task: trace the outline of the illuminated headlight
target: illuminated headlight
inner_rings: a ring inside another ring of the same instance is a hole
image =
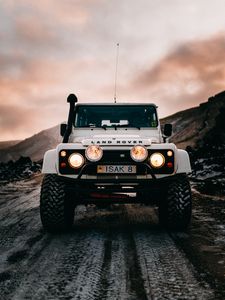
[[[165,163],[165,157],[160,153],[153,153],[150,157],[150,162],[151,166],[155,168],[159,168],[162,167]]]
[[[77,153],[74,153],[70,155],[68,159],[69,164],[72,168],[76,168],[76,169],[81,167],[84,163],[84,158],[81,154]]]
[[[141,162],[145,160],[147,158],[148,154],[148,153],[147,149],[143,146],[142,146],[136,145],[138,146],[135,146],[131,149],[130,154],[132,159],[137,162]]]
[[[103,155],[103,151],[101,147],[97,145],[90,145],[86,150],[85,154],[87,159],[90,161],[94,162],[99,161],[102,157]]]

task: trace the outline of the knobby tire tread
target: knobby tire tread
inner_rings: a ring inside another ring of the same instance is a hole
[[[40,211],[41,219],[44,229],[51,232],[63,231],[72,227],[74,215],[74,208],[72,204],[66,196],[65,189],[65,184],[59,179],[57,175],[47,174],[44,178],[42,184],[41,190],[40,205]]]
[[[192,203],[191,191],[189,181],[186,175],[181,175],[168,185],[168,190],[164,193],[164,197],[161,198],[159,206],[159,221],[163,226],[171,229],[182,230],[187,228],[190,222],[191,217]]]

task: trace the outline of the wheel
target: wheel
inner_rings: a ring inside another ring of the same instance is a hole
[[[191,191],[189,181],[186,175],[182,175],[178,177],[174,181],[169,184],[167,189],[165,192],[163,197],[161,197],[159,205],[159,220],[160,224],[161,224],[167,228],[178,230],[182,230],[187,228],[190,222],[191,218],[192,202]]]
[[[42,224],[45,230],[50,232],[61,231],[71,228],[73,224],[74,214],[74,206],[72,202],[66,197],[65,188],[65,184],[59,179],[57,175],[51,174],[47,174],[44,178],[42,183],[40,201],[40,213]]]

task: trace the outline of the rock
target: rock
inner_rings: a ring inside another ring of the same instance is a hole
[[[0,163],[0,182],[2,183],[6,181],[12,181],[19,180],[31,177],[34,173],[39,173],[41,169],[41,164],[36,162],[34,162],[28,157],[20,157],[17,161],[13,162],[14,161],[10,161],[6,163]]]

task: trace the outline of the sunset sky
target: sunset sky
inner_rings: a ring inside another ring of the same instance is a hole
[[[159,115],[163,117],[206,101],[208,97],[225,89],[225,0],[169,0],[41,0],[0,0],[0,140],[22,139],[55,125],[67,119],[68,106],[65,99],[69,93],[75,93],[81,102],[113,102],[116,53],[116,44],[120,43],[119,53],[117,94],[118,102],[155,102],[159,107]]]

